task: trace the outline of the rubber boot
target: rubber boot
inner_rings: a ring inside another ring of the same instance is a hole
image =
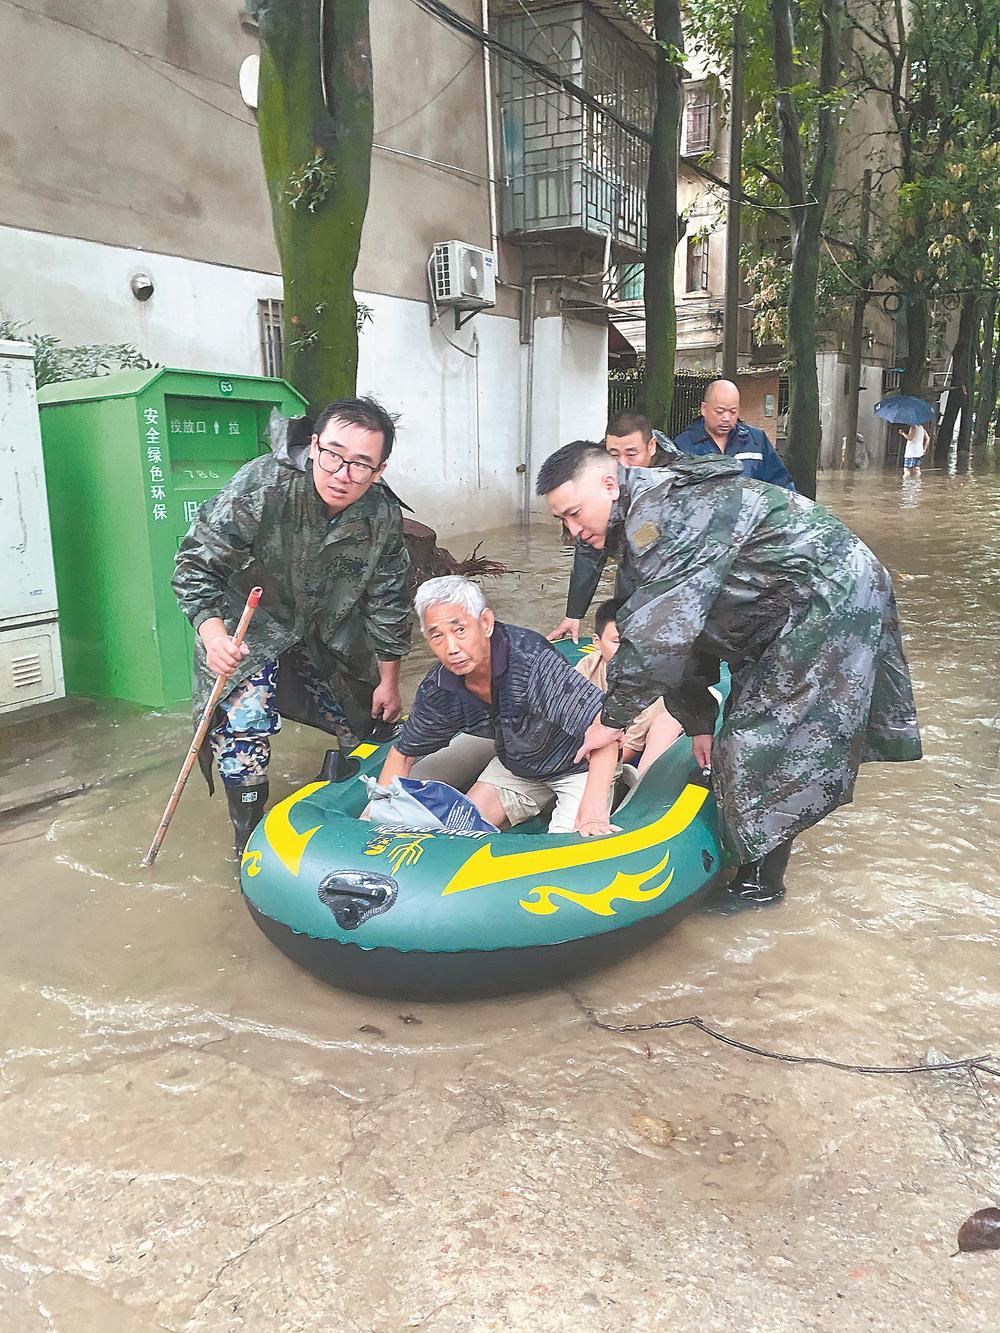
[[[740,866],[735,877],[728,887],[728,892],[749,904],[765,904],[782,900],[785,894],[784,875],[790,857],[793,840],[790,839],[759,859]]]
[[[225,786],[230,816],[234,831],[234,844],[237,862],[241,862],[244,850],[251,834],[262,819],[269,791],[268,782],[253,785]]]

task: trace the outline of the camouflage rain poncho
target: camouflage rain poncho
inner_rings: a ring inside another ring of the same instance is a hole
[[[690,735],[705,729],[706,709],[691,704],[699,689],[692,664],[711,654],[730,663],[733,685],[713,754],[713,780],[729,849],[743,862],[762,856],[850,799],[860,763],[874,760],[901,761],[921,758],[920,738],[890,576],[866,546],[826,509],[781,488],[743,478],[740,463],[721,457],[674,460],[663,470],[618,469],[621,495],[614,508],[608,538],[634,591],[618,620],[623,643],[609,666],[609,690],[602,716],[610,725],[623,726],[659,693]]]
[[[407,581],[409,563],[398,502],[377,483],[331,522],[314,485],[310,466],[267,454],[245,465],[216,497],[203,505],[178,550],[172,587],[196,631],[207,618],[221,617],[232,633],[253,584],[263,586],[263,597],[245,640],[250,651],[229,683],[231,689],[294,646],[299,644],[359,735],[370,726],[371,691],[378,679],[376,660],[398,660],[410,651],[411,615]],[[279,673],[279,713],[314,725],[324,726],[297,683],[293,669]],[[194,711],[197,718],[206,704],[214,679],[207,670],[204,647],[196,634],[194,673]]]

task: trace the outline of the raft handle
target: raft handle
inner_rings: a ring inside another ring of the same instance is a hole
[[[397,891],[396,881],[391,877],[375,872],[346,869],[328,873],[319,884],[318,898],[333,914],[338,925],[344,930],[353,930],[372,917],[388,911],[396,901]]]

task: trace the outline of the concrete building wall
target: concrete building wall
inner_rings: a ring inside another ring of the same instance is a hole
[[[392,457],[387,480],[424,520],[442,533],[503,526],[521,517],[523,476],[517,469],[524,460],[524,372],[526,353],[520,343],[517,319],[477,319],[457,333],[444,326],[430,327],[426,303],[369,294],[374,317],[361,333],[358,391],[375,395],[393,413],[398,413],[398,442]],[[539,329],[552,321],[538,321]]]
[[[533,451],[526,453],[526,373],[530,349],[521,345],[517,318],[478,318],[457,333],[445,321],[431,327],[426,302],[359,291],[373,312],[360,337],[359,391],[375,394],[399,419],[399,445],[392,459],[390,480],[410,504],[442,533],[505,525],[521,517],[537,465],[549,451],[572,438],[600,436],[606,412],[606,332],[602,327],[556,317],[536,319]],[[263,374],[257,317],[258,299],[281,297],[279,276],[12,228],[0,228],[0,289],[12,312],[41,308],[59,312],[60,336],[76,342],[131,341],[158,364],[239,374]],[[140,267],[155,279],[155,292],[148,302],[136,302],[128,288],[129,277]]]
[[[237,85],[241,62],[259,48],[252,24],[242,23],[239,0],[149,0],[123,5],[104,0],[82,7],[71,0],[24,0],[18,7],[0,6],[0,47],[5,51],[4,125],[0,138],[1,224],[272,273],[279,271],[254,115],[244,104]],[[411,4],[372,5],[371,30],[375,92],[375,152],[357,286],[365,290],[420,299],[426,294],[426,260],[434,242],[452,237],[490,246],[482,56],[467,42]],[[481,8],[474,0],[455,0],[455,9],[478,22]],[[507,265],[516,281],[516,256],[506,255]]]
[[[778,371],[764,374],[737,375],[736,382],[740,391],[740,418],[748,424],[765,431],[772,443],[776,442],[778,430],[778,406],[779,378]]]
[[[823,430],[820,463],[822,470],[841,467],[846,445],[847,399],[846,391],[848,363],[835,353],[822,353],[817,359],[820,400],[821,422]],[[881,396],[882,366],[863,360],[861,373],[862,379],[858,418],[858,433],[864,438],[864,449],[858,452],[867,455],[868,465],[880,465],[885,459],[888,436],[886,424],[874,415],[873,408]]]
[[[534,349],[529,348],[532,408],[526,427],[527,446],[525,455],[524,494],[526,508],[537,517],[549,517],[545,502],[534,496],[535,475],[541,462],[558,447],[575,439],[601,440],[607,419],[607,361],[606,330],[599,326],[558,316],[536,320]]]
[[[7,317],[32,320],[33,331],[53,333],[68,344],[131,342],[153,362],[181,369],[209,369],[230,373],[263,374],[258,325],[258,299],[281,298],[282,284],[278,275],[18,228],[0,227],[0,302]],[[139,270],[151,275],[156,287],[149,301],[136,301],[129,287],[130,278]]]
[[[0,304],[3,314],[70,343],[131,342],[159,365],[262,374],[257,301],[282,295],[254,115],[237,88],[241,62],[259,46],[238,0],[140,0],[126,7],[104,0],[82,7],[69,0],[26,0],[18,7],[0,6],[0,40],[6,55],[5,119],[0,138]],[[435,242],[452,238],[491,246],[489,168],[483,52],[412,4],[371,6],[375,117],[371,186],[356,285],[374,315],[360,337],[359,389],[376,393],[400,418],[400,446],[391,473],[404,496],[443,532],[515,522],[529,508],[534,466],[550,449],[577,435],[600,435],[606,411],[606,328],[549,315],[544,301],[535,324],[535,350],[520,341],[521,252],[499,244],[497,305],[456,334],[448,310],[434,329],[428,318],[426,262]],[[156,290],[146,303],[135,300],[128,283],[137,270],[151,274]],[[549,247],[546,271],[571,272],[575,258]],[[454,0],[455,9],[478,24],[479,0]],[[534,402],[526,404],[528,364],[534,368]]]
[[[17,6],[0,6],[0,47],[4,52],[4,113],[0,146],[0,223],[251,269],[276,271],[277,267],[253,114],[244,106],[236,84],[241,60],[256,49],[256,38],[240,27],[238,0],[174,0],[124,4],[101,0],[82,6],[72,0],[25,0]]]

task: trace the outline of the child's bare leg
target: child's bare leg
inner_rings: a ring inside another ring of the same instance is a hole
[[[683,734],[683,728],[667,711],[655,717],[647,733],[645,747],[638,766],[638,773],[640,778],[655,760],[661,755]]]

